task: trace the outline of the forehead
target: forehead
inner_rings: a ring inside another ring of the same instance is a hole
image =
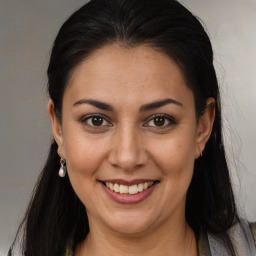
[[[191,91],[186,84],[181,71],[177,64],[167,55],[151,47],[145,45],[132,48],[126,48],[116,44],[105,46],[97,50],[82,62],[73,72],[68,84],[64,99],[66,94],[70,97],[77,99],[80,97],[95,97],[102,100],[110,100],[114,101],[116,95],[116,100],[130,101],[134,102],[144,100],[151,101],[168,96],[180,100],[185,97],[193,97]]]

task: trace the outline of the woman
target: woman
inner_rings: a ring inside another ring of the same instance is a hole
[[[255,255],[255,246],[253,238],[255,226],[239,219],[231,186],[222,137],[221,109],[218,85],[213,64],[213,54],[210,41],[199,20],[175,0],[93,0],[77,11],[65,22],[55,40],[48,69],[48,87],[50,98],[48,109],[54,138],[47,162],[40,177],[20,230],[22,234],[22,255],[34,255],[217,255]]]

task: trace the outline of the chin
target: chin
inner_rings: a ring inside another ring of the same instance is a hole
[[[138,235],[142,234],[150,229],[152,225],[153,221],[151,218],[146,218],[145,214],[140,214],[140,216],[134,216],[134,214],[130,214],[125,216],[124,214],[121,214],[111,218],[110,221],[105,221],[109,223],[108,224],[106,223],[109,227],[112,230],[118,233],[125,235]]]

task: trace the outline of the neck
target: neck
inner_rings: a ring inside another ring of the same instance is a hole
[[[171,256],[177,255],[184,256],[182,255],[197,256],[197,248],[195,236],[191,228],[185,221],[179,222],[175,220],[170,223],[163,223],[163,225],[157,229],[148,230],[139,234],[135,234],[129,235],[115,232],[111,230],[106,230],[105,228],[93,227],[91,225],[91,231],[86,238],[76,249],[75,256],[80,256],[89,255],[94,256],[98,255],[105,256],[111,255],[115,256],[120,255],[131,256],[129,255],[144,256],[166,256],[167,254]]]

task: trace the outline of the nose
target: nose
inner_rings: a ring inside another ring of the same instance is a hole
[[[125,127],[118,129],[113,136],[111,142],[111,149],[108,156],[108,160],[110,164],[116,168],[121,169],[125,171],[132,171],[146,165],[148,160],[148,156],[147,152],[145,148],[145,143],[143,143],[142,135],[135,128],[131,126],[125,126]]]

